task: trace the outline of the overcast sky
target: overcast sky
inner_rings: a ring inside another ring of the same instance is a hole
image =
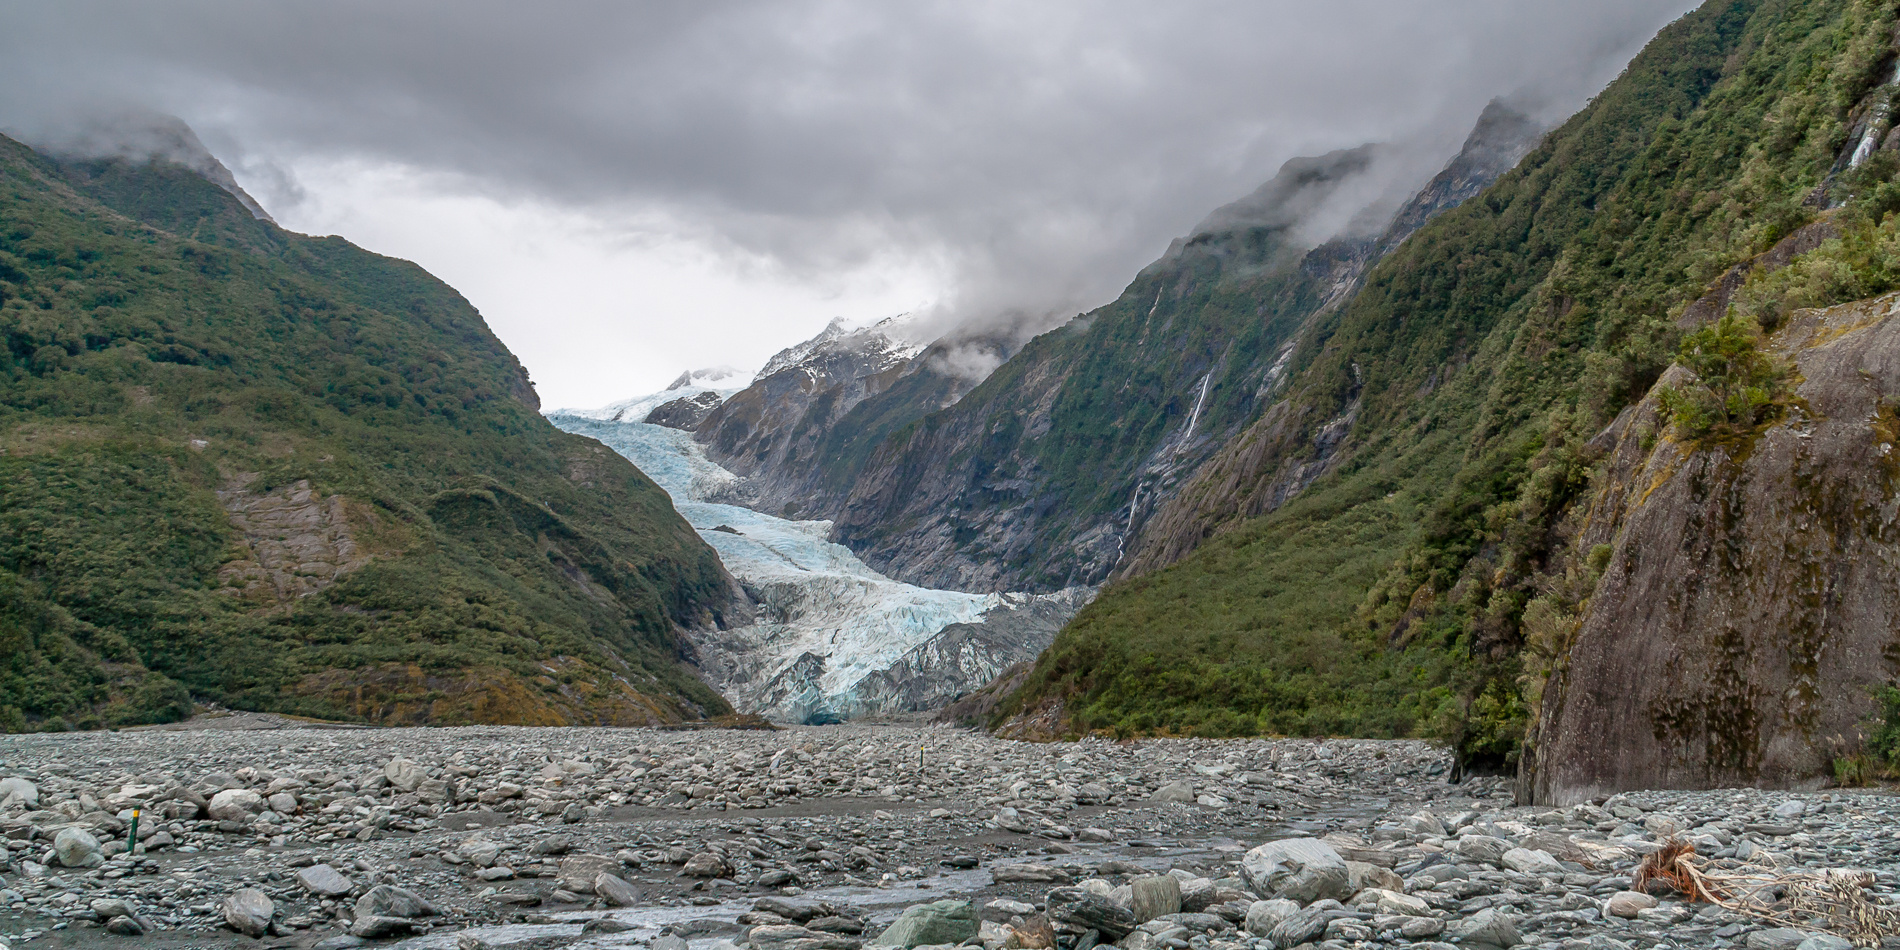
[[[85,117],[134,108],[183,117],[281,224],[416,261],[466,294],[529,368],[547,406],[591,406],[659,388],[684,369],[727,363],[749,370],[838,317],[857,324],[912,310],[938,328],[959,322],[1047,324],[1112,299],[1132,275],[1216,206],[1250,192],[1290,157],[1385,140],[1418,157],[1420,178],[1445,161],[1489,98],[1513,94],[1560,119],[1602,87],[1656,30],[1693,6],[1685,0],[1247,0],[1232,2],[781,0],[777,2],[113,2],[0,0],[0,127],[42,137]]]

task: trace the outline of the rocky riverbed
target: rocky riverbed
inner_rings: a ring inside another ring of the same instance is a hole
[[[1635,865],[1670,838],[1693,845],[1710,874],[1838,868],[1871,872],[1845,881],[1880,929],[1900,870],[1900,800],[1876,793],[1667,792],[1627,794],[1567,809],[1513,807],[1502,779],[1450,783],[1446,753],[1422,742],[1162,740],[1028,745],[940,727],[860,724],[769,732],[495,728],[344,730],[245,719],[243,730],[202,729],[5,737],[0,748],[0,824],[7,850],[0,890],[0,941],[18,947],[653,947],[660,950],[854,950],[861,945],[980,944],[991,950],[1083,949],[1110,942],[1125,950],[1254,950],[1290,947],[1734,947],[1820,950],[1848,946],[1816,920],[1767,920],[1801,895],[1770,880],[1734,909],[1690,900],[1660,883],[1634,890]],[[140,848],[126,851],[135,807]]]

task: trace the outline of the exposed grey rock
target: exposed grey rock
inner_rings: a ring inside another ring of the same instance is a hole
[[[351,935],[366,939],[380,939],[412,933],[415,927],[414,922],[406,918],[378,916],[359,916],[354,920],[349,929]]]
[[[336,897],[349,894],[354,888],[354,882],[327,864],[318,864],[313,866],[299,869],[296,874],[297,881],[308,891],[322,897]]]
[[[910,906],[894,922],[867,945],[909,948],[928,945],[959,944],[976,936],[978,931],[978,917],[973,905],[965,901],[946,900]]]
[[[1182,894],[1179,880],[1169,875],[1155,875],[1132,879],[1129,883],[1131,890],[1130,907],[1138,923],[1143,923],[1161,916],[1179,913],[1182,909]]]
[[[356,917],[377,917],[416,918],[438,915],[439,910],[435,905],[420,895],[406,888],[387,884],[377,884],[355,901],[354,910]]]
[[[1077,934],[1092,930],[1097,931],[1109,940],[1118,940],[1134,929],[1137,923],[1132,911],[1114,903],[1106,897],[1082,888],[1057,888],[1049,892],[1046,899],[1046,915],[1058,930]]]
[[[384,776],[392,786],[406,792],[416,790],[420,784],[428,779],[427,771],[411,759],[397,758],[386,763],[383,772]]]
[[[59,831],[54,839],[54,854],[59,863],[67,868],[93,868],[104,864],[105,860],[100,843],[92,834],[79,827],[67,827]]]
[[[1192,803],[1197,799],[1192,785],[1186,782],[1177,781],[1163,786],[1157,789],[1149,799],[1158,803]]]
[[[1686,368],[1675,367],[1605,435],[1609,448],[1577,536],[1565,545],[1582,556],[1605,544],[1611,553],[1583,613],[1567,658],[1546,688],[1537,748],[1525,768],[1536,801],[1568,805],[1628,788],[1819,787],[1828,777],[1832,753],[1827,737],[1850,734],[1873,710],[1872,690],[1887,683],[1892,671],[1879,661],[1900,623],[1900,589],[1889,583],[1900,539],[1892,530],[1890,405],[1900,397],[1900,322],[1891,318],[1900,296],[1891,295],[1794,315],[1767,343],[1794,363],[1793,406],[1739,451],[1725,445],[1684,444],[1662,414],[1660,391],[1695,384]],[[1789,648],[1788,630],[1802,630],[1799,647]]]
[[[243,888],[229,895],[222,904],[223,918],[228,926],[245,936],[262,937],[268,929],[275,911],[274,902],[263,892],[254,888]]]
[[[1242,874],[1257,893],[1270,898],[1285,898],[1304,904],[1326,899],[1343,900],[1351,896],[1350,877],[1344,861],[1331,846],[1317,839],[1296,838],[1262,844],[1248,852],[1242,862]]]
[[[214,820],[244,822],[264,809],[265,803],[263,798],[255,792],[241,788],[232,788],[219,791],[211,797],[206,808],[207,815]]]
[[[604,902],[611,906],[622,907],[635,906],[641,902],[641,892],[627,881],[613,874],[601,873],[594,880],[594,892]]]
[[[1522,943],[1513,918],[1509,915],[1494,909],[1484,909],[1462,920],[1451,931],[1463,946],[1486,950],[1507,950]]]

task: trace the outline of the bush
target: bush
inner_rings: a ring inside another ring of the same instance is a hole
[[[1687,438],[1694,440],[1727,438],[1750,434],[1774,416],[1787,394],[1787,366],[1760,347],[1759,331],[1733,311],[1684,339],[1677,361],[1696,375],[1696,382],[1683,388],[1665,387],[1659,393],[1664,409]]]

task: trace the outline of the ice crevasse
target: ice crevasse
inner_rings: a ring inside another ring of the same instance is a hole
[[[782,721],[819,722],[934,708],[979,687],[1016,662],[1036,657],[1052,640],[1056,631],[1093,595],[1090,588],[1075,588],[1050,594],[974,593],[923,588],[887,578],[859,560],[847,547],[829,541],[829,521],[790,521],[715,500],[739,479],[709,459],[689,432],[641,422],[620,421],[562,410],[548,415],[564,431],[595,438],[627,458],[669,493],[678,511],[714,549],[754,603],[754,623],[695,635],[702,671],[736,708]]]

